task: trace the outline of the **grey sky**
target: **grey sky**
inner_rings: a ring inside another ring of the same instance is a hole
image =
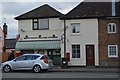
[[[79,4],[80,4],[81,1],[84,1],[82,0],[29,0],[29,2],[26,0],[19,0],[19,3],[18,0],[2,0],[2,2],[0,2],[0,27],[2,27],[3,23],[6,22],[8,26],[8,38],[15,38],[18,33],[17,28],[18,30],[18,25],[17,20],[14,20],[14,17],[18,16],[29,11],[45,4],[48,4],[59,11],[65,14]],[[112,0],[84,0],[85,1],[92,2],[90,1],[95,2],[95,1],[99,2],[103,1],[104,2],[108,2]],[[120,1],[120,0],[116,0],[116,1]],[[3,19],[6,18],[6,20]],[[47,2],[42,2],[45,1]]]
[[[79,4],[81,2],[2,2],[1,9],[2,12],[0,14],[0,19],[1,17],[0,21],[0,25],[2,28],[3,23],[6,22],[8,26],[8,38],[15,38],[18,33],[18,25],[17,20],[14,20],[14,17],[18,16],[29,11],[45,4],[48,4],[59,11],[65,14],[66,13]],[[7,19],[4,19],[5,18]]]

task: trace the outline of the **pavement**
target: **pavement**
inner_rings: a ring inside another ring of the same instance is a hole
[[[66,68],[56,67],[56,66],[52,69],[48,71],[57,72],[101,72],[101,73],[105,72],[109,73],[107,72],[114,73],[120,73],[120,68],[109,68],[95,67],[70,67]]]

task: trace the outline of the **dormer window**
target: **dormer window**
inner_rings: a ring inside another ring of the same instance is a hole
[[[116,33],[116,24],[114,23],[109,23],[108,26],[108,33]]]
[[[33,30],[38,30],[49,29],[49,20],[47,19],[33,19]]]

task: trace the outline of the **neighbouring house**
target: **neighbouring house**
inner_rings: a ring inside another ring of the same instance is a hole
[[[47,4],[37,8],[31,11],[21,15],[17,17],[14,18],[19,21],[18,22],[18,32],[20,36],[19,40],[16,44],[16,49],[18,49],[25,53],[29,52],[30,53],[41,53],[43,52],[52,58],[54,62],[54,64],[60,64],[60,58],[64,58],[64,42],[62,38],[63,38],[64,25],[65,23],[66,31],[66,51],[68,55],[69,59],[68,64],[70,66],[94,66],[113,67],[118,67],[120,59],[120,11],[119,2],[84,2],[84,1],[78,5],[65,15],[62,14]]]
[[[17,40],[14,38],[10,39],[5,39],[5,52],[2,53],[2,62],[3,62],[7,61],[9,56],[11,52],[15,50],[17,52],[14,52],[14,57],[17,57],[15,56],[20,55],[18,54],[20,53],[16,54],[18,52],[15,48],[15,47]]]
[[[0,53],[4,52],[3,51],[3,49],[4,43],[3,45],[4,41],[3,35],[4,36],[3,31],[0,26]]]
[[[119,64],[120,58],[120,3],[116,2],[82,2],[77,6],[65,15],[66,16],[60,19],[66,19],[66,26],[68,26],[67,31],[67,41],[66,39],[67,47],[67,52],[70,53],[70,58],[69,65],[89,66],[107,66],[111,67],[116,66],[116,67],[120,66]]]
[[[13,39],[6,39],[5,42],[5,46],[6,52],[10,53],[12,50],[15,50],[15,47],[17,40],[16,38],[11,38]]]
[[[39,7],[31,11],[17,17],[14,19],[18,20],[18,32],[20,37],[18,42],[16,44],[16,49],[18,49],[22,51],[22,53],[44,53],[51,57],[53,59],[53,63],[57,65],[60,65],[61,53],[60,54],[61,48],[61,42],[62,22],[63,24],[62,20],[59,19],[59,18],[64,15],[62,14],[50,6],[46,4],[44,5]]]

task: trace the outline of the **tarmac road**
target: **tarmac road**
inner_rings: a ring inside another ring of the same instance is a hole
[[[110,73],[111,72],[107,73],[103,73],[99,72],[101,73],[97,72],[54,72],[40,73],[33,73],[29,71],[16,71],[18,72],[14,71],[16,72],[7,73],[3,73],[2,76],[4,78],[118,78],[119,77],[118,73],[112,73],[114,72]]]

